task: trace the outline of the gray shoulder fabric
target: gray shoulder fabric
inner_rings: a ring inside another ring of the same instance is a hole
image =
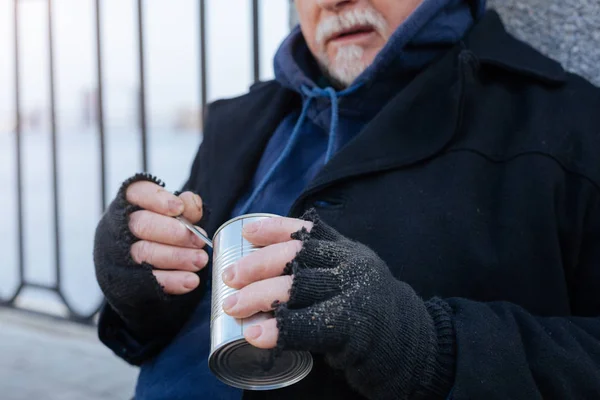
[[[600,86],[600,0],[488,0],[488,7],[495,9],[499,12],[510,33],[530,44],[544,54],[560,62],[565,69],[580,75]]]

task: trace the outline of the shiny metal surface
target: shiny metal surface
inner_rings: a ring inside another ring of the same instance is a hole
[[[246,241],[242,235],[243,225],[260,219],[273,217],[273,214],[249,214],[231,220],[222,225],[215,234],[213,240],[212,302],[211,317],[211,352],[209,358],[209,368],[220,380],[229,385],[246,390],[271,390],[291,385],[303,379],[312,369],[312,357],[309,352],[285,351],[278,357],[272,357],[270,350],[259,349],[247,343],[243,336],[244,329],[272,317],[272,313],[260,313],[245,319],[236,319],[225,314],[222,308],[222,300],[237,291],[223,284],[221,276],[225,268],[259,248]]]
[[[199,230],[188,220],[185,217],[181,216],[174,217],[179,220],[185,227],[195,235],[198,237],[206,244],[211,248],[213,248],[213,244],[211,240]]]

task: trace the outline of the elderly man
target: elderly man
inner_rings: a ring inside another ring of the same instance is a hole
[[[276,80],[256,85],[246,95],[210,105],[202,143],[182,193],[167,193],[158,178],[140,173],[125,182],[98,226],[94,251],[98,281],[108,300],[99,324],[100,339],[124,359],[141,367],[136,399],[366,399],[467,399],[600,398],[600,103],[600,90],[506,33],[497,14],[485,10],[484,0],[295,0],[301,27],[290,32],[274,58]],[[238,318],[273,308],[275,318],[246,330],[246,340],[258,348],[300,349],[312,352],[316,364],[309,376],[295,385],[273,391],[241,392],[219,383],[208,371],[210,300],[208,254],[173,216],[182,214],[212,235],[226,219],[250,212],[269,212],[284,216],[245,227],[244,236],[263,248],[224,271],[222,280],[240,291],[225,300],[224,311]]]

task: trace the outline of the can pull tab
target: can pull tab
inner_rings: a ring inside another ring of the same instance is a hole
[[[189,230],[195,235],[198,237],[212,249],[213,247],[213,242],[205,235],[195,227],[192,223],[182,216],[181,215],[174,218],[178,219],[188,230]]]

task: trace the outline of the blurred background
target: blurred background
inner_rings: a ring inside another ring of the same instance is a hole
[[[178,190],[186,179],[195,153],[202,140],[203,109],[207,102],[244,93],[253,82],[273,77],[272,58],[279,44],[297,20],[288,0],[0,0],[0,241],[0,399],[126,399],[132,396],[136,372],[99,344],[94,332],[95,317],[103,299],[95,280],[92,258],[93,235],[97,222],[123,180],[139,171],[148,171],[164,180],[169,190]],[[562,63],[567,68],[600,85],[600,2],[596,0],[493,0],[489,4],[500,11],[511,32]]]
[[[180,188],[188,173],[195,152],[201,140],[202,107],[206,102],[243,93],[256,78],[265,79],[272,77],[272,57],[279,43],[289,29],[289,8],[286,2],[232,0],[237,3],[233,14],[230,1],[204,1],[204,17],[198,0],[146,0],[100,0],[98,14],[94,0],[18,0],[15,38],[15,0],[0,0],[0,179],[3,189],[0,206],[4,211],[0,232],[4,267],[0,271],[0,297],[11,298],[23,282],[59,289],[63,299],[57,299],[53,290],[29,290],[31,285],[22,288],[17,300],[26,307],[45,310],[55,301],[53,312],[86,318],[94,313],[101,298],[90,264],[93,231],[104,206],[114,197],[121,182],[135,172],[145,170],[161,177],[172,191]],[[20,118],[18,141],[15,133],[17,100]],[[256,2],[258,18],[255,25],[253,7]],[[104,113],[100,127],[100,104]],[[203,23],[204,50],[200,29]],[[100,61],[98,65],[98,38],[100,47]],[[14,69],[18,55],[18,73]],[[256,27],[259,39],[254,42]]]

